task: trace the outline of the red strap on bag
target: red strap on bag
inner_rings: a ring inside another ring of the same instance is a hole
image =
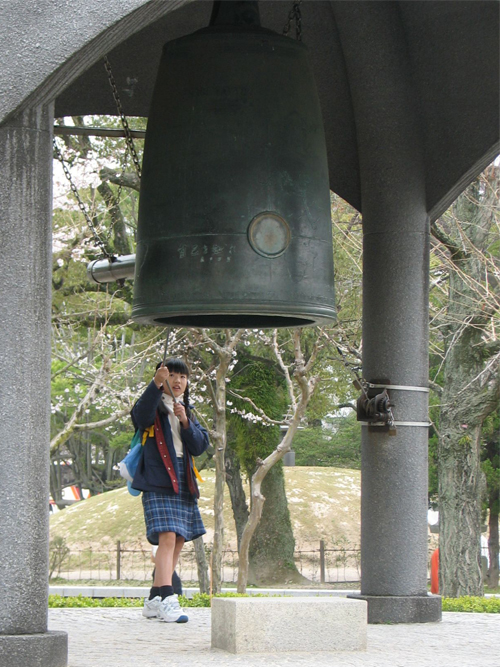
[[[173,488],[175,493],[179,494],[179,486],[172,460],[167,447],[160,420],[158,413],[157,412],[155,419],[155,437],[158,449],[167,472],[171,480]]]
[[[157,412],[154,426],[156,443],[162,460],[169,476],[175,493],[179,494],[179,486],[172,460],[167,447],[160,420],[158,413]],[[194,497],[199,498],[200,496],[199,490],[196,482],[194,478],[190,462],[190,458],[188,455],[186,475],[187,474],[188,489]]]

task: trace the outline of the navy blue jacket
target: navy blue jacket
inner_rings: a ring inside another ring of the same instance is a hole
[[[174,493],[173,486],[159,452],[155,437],[147,438],[132,484],[133,488],[142,491],[151,491],[169,495]],[[154,424],[157,411],[161,401],[163,390],[158,388],[152,380],[133,408],[131,415],[135,428],[143,431]],[[208,433],[192,415],[188,429],[181,427],[181,437],[184,447],[184,465],[186,471],[188,464],[193,471],[192,456],[200,456],[209,446]],[[179,470],[168,414],[158,411],[167,446],[175,471],[175,475],[179,477]]]

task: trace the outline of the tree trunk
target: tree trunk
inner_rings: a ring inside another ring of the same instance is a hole
[[[224,489],[226,481],[225,460],[225,453],[227,440],[226,427],[226,383],[229,366],[233,358],[233,352],[241,337],[244,330],[240,329],[232,335],[230,330],[226,330],[217,337],[219,342],[209,337],[205,330],[201,330],[198,334],[203,343],[209,345],[214,352],[217,361],[215,365],[215,382],[208,380],[211,388],[214,407],[214,428],[211,433],[214,447],[215,475],[214,504],[214,533],[211,563],[212,594],[220,593],[222,582],[222,558],[224,542],[224,521],[223,517],[224,495]]]
[[[442,596],[483,595],[483,588],[480,557],[481,509],[484,485],[480,453],[481,429],[486,416],[496,409],[498,401],[491,385],[486,379],[482,345],[493,312],[487,299],[489,290],[481,288],[485,281],[486,267],[483,253],[489,244],[492,227],[492,202],[488,205],[483,192],[489,193],[488,187],[476,181],[455,203],[452,226],[453,241],[448,234],[447,245],[450,254],[449,271],[449,289],[447,311],[447,326],[443,327],[445,347],[443,387],[439,423],[438,466],[439,471],[440,579],[439,585]]]
[[[269,586],[294,583],[302,584],[309,581],[297,571],[294,559],[295,541],[293,534],[286,495],[283,467],[281,463],[271,467],[262,484],[262,493],[266,499],[263,509],[261,519],[254,534],[249,551],[249,583],[259,586]]]
[[[290,451],[293,439],[316,384],[316,380],[311,381],[311,386],[306,380],[303,362],[300,368],[295,371],[299,383],[301,387],[301,399],[295,407],[294,414],[284,438],[274,451],[263,460],[257,461],[257,469],[250,480],[251,494],[251,508],[246,526],[243,532],[239,552],[239,565],[237,587],[238,593],[246,593],[249,573],[249,556],[251,542],[262,516],[264,504],[266,499],[261,491],[262,483],[273,466],[280,461],[286,453]],[[301,355],[296,356],[302,361]],[[297,333],[297,338],[301,335]]]
[[[438,457],[439,474],[440,578],[440,591],[443,596],[483,595],[483,588],[480,561],[481,518],[483,481],[480,456],[481,427],[484,419],[480,387],[474,380],[482,370],[483,364],[481,357],[477,352],[477,346],[481,341],[481,328],[457,324],[450,327],[447,346],[439,428]],[[463,323],[465,319],[463,298],[472,296],[458,273],[450,272],[450,305],[447,314],[458,323]]]
[[[221,592],[222,577],[222,556],[224,541],[224,524],[223,517],[225,474],[224,458],[225,438],[225,428],[219,432],[220,424],[218,426],[219,436],[215,442],[215,478],[214,501],[214,534],[211,561],[211,571],[212,593],[216,594]]]
[[[499,516],[498,511],[493,511],[490,509],[489,522],[489,533],[488,542],[489,558],[488,581],[488,586],[493,589],[499,587]],[[494,506],[491,502],[489,508]],[[498,497],[496,506],[498,507]]]
[[[498,411],[491,421],[492,434],[487,439],[483,452],[483,459],[482,466],[486,477],[487,495],[488,523],[488,556],[489,562],[487,574],[487,583],[490,588],[497,588],[499,584],[499,523],[500,501],[500,415]]]
[[[229,490],[237,537],[237,547],[239,552],[243,531],[247,522],[249,513],[241,476],[240,462],[235,451],[232,447],[226,447],[225,460],[226,480]]]
[[[224,543],[224,521],[223,517],[224,497],[224,489],[226,481],[225,466],[225,452],[227,439],[226,428],[226,377],[231,355],[221,350],[219,358],[219,365],[216,371],[215,406],[215,433],[214,442],[215,479],[214,502],[214,533],[211,563],[211,571],[212,593],[216,594],[221,592],[222,578],[222,558]]]
[[[481,488],[482,473],[480,465],[479,447],[481,427],[467,428],[466,432],[460,431],[462,421],[458,415],[446,415],[445,423],[440,422],[441,436],[439,445],[439,532],[440,538],[439,589],[442,596],[449,597],[457,597],[465,595],[483,595],[480,553],[481,523]]]
[[[210,594],[210,581],[204,545],[202,536],[193,540],[196,559],[200,593]]]
[[[127,233],[125,221],[119,204],[112,190],[107,182],[102,181],[97,189],[105,202],[108,208],[112,223],[113,237],[113,250],[119,255],[127,255],[131,253],[129,237]]]
[[[62,509],[64,506],[62,502],[62,490],[60,474],[60,463],[59,459],[55,460],[51,460],[50,465],[50,491],[52,498],[56,504],[59,509]],[[59,465],[55,464],[59,462]]]
[[[238,593],[245,593],[249,574],[249,558],[251,542],[262,516],[264,504],[266,499],[261,490],[262,485],[266,477],[275,464],[281,461],[286,453],[290,451],[293,438],[305,413],[306,409],[318,383],[319,376],[310,377],[310,373],[320,348],[320,336],[316,339],[311,353],[306,363],[301,346],[301,329],[295,329],[293,335],[294,359],[295,359],[293,376],[299,388],[299,401],[295,397],[291,376],[279,349],[277,331],[273,334],[273,345],[276,356],[285,376],[289,391],[290,400],[293,407],[293,416],[288,426],[288,430],[274,451],[263,460],[257,459],[257,469],[250,480],[251,490],[251,508],[248,520],[242,535],[239,553],[239,566],[237,588]],[[294,564],[289,562],[290,555],[285,552],[281,566],[281,570],[296,571]],[[281,519],[278,524],[282,529],[285,525],[282,512]]]

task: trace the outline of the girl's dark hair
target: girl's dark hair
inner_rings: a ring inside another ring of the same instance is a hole
[[[164,365],[170,370],[168,371],[186,375],[189,379],[189,369],[186,363],[182,359],[178,358],[170,358],[166,360]],[[183,395],[183,401],[185,408],[187,418],[190,419],[191,417],[191,412],[189,406],[189,384],[188,382],[185,391]],[[159,362],[156,367],[156,371],[160,368],[163,362]]]
[[[182,358],[170,358],[166,360],[164,365],[171,371],[181,374],[185,374],[189,378],[189,369],[187,365]],[[156,367],[156,371],[159,369],[163,362],[159,362]]]

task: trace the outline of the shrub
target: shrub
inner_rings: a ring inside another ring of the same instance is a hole
[[[49,608],[59,608],[66,607],[77,608],[100,607],[143,607],[143,599],[139,598],[119,598],[113,597],[99,598],[85,597],[81,595],[69,597],[63,596],[57,594],[49,595]]]
[[[361,445],[361,427],[356,420],[356,416],[353,412],[351,415],[333,420],[333,428],[329,429],[316,427],[299,430],[293,439],[292,448],[295,452],[295,465],[300,466],[324,466],[340,468],[360,469]]]
[[[81,595],[70,597],[63,596],[56,594],[51,594],[49,597],[49,608],[61,608],[66,607],[70,608],[115,607],[143,607],[143,598],[135,598],[113,597],[99,598],[85,597]],[[195,593],[191,599],[187,598],[183,596],[179,596],[179,601],[182,607],[203,607],[207,608],[211,606],[211,599],[210,595],[202,593]],[[218,594],[217,597],[250,597],[247,595],[232,592]],[[269,597],[262,594],[257,594],[258,597]]]
[[[489,598],[469,596],[465,596],[457,598],[443,598],[442,603],[442,611],[477,613],[500,613],[500,598]]]
[[[49,596],[49,608],[56,608],[69,607],[73,608],[96,607],[143,607],[143,598],[127,598],[119,597],[97,598],[85,597],[81,595],[70,597],[53,594]],[[477,613],[500,613],[500,598],[471,597],[443,598],[442,603],[442,611]],[[196,592],[191,600],[183,596],[179,596],[180,605],[187,608],[191,607],[208,608],[212,604],[210,595]],[[217,595],[217,597],[250,597],[249,595],[227,592]],[[271,597],[264,594],[256,594],[255,597]]]

